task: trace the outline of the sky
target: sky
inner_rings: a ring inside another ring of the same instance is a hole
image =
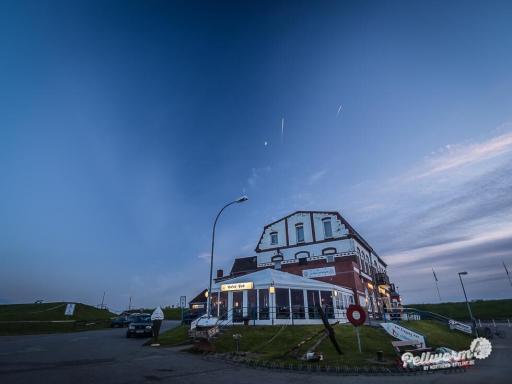
[[[296,210],[337,210],[359,231],[389,265],[388,272],[407,304],[438,301],[432,273],[435,268],[443,301],[464,300],[457,273],[463,271],[469,299],[511,298],[512,290],[502,264],[512,271],[512,3],[506,1],[250,1],[5,1],[0,2],[0,302],[77,301],[97,305],[105,293],[105,303],[114,310],[126,309],[130,296],[134,306],[176,305],[181,294],[190,298],[207,286],[212,224],[218,209],[244,193],[250,201],[227,208],[217,226],[214,268],[230,269],[234,257],[252,256],[264,225]]]

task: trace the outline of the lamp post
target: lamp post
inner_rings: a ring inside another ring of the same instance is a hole
[[[462,277],[462,275],[466,275],[469,273],[465,271],[464,272],[460,272],[458,273],[461,284],[465,298],[465,299],[470,317],[472,323],[476,334],[478,337],[478,333],[476,329],[476,322],[473,316],[469,302],[467,296],[463,282]]]
[[[220,210],[215,219],[213,227],[211,251],[209,285],[207,300],[207,315],[208,319],[210,318],[211,306],[211,301],[212,293],[211,295],[212,288],[213,266],[214,247],[215,237],[215,231],[217,222],[222,212],[229,206],[236,203],[241,203],[247,201],[248,197],[244,195],[233,201],[227,204]]]

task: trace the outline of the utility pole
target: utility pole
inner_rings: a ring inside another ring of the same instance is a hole
[[[478,337],[478,333],[476,329],[476,321],[473,316],[469,302],[467,296],[464,285],[462,279],[461,275],[466,275],[468,274],[465,270],[464,272],[460,272],[458,273],[461,284],[465,298],[467,306],[471,321],[473,325],[476,336]]]
[[[131,304],[132,298],[133,297],[129,296],[129,303],[128,310],[131,310]]]
[[[503,262],[503,266],[507,275],[510,285],[512,286],[512,283],[510,275],[508,270],[504,261]]]
[[[105,292],[104,290],[101,304],[101,309],[104,309],[104,304]]]
[[[432,269],[432,270],[434,278],[437,291],[438,294],[439,302],[443,302],[442,301],[439,288],[438,285],[438,281],[437,277],[433,268]]]

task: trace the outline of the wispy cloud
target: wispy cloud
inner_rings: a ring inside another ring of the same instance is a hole
[[[258,168],[252,168],[251,173],[252,174],[248,177],[247,182],[250,187],[254,187],[257,183],[257,182],[262,176],[271,172],[272,170],[271,166],[267,165],[266,167]]]
[[[441,152],[436,152],[427,162],[425,171],[416,176],[422,178],[436,175],[445,172],[453,171],[460,168],[479,163],[510,152],[512,151],[512,133],[508,133],[495,137],[482,142],[469,145],[446,145]]]
[[[321,179],[327,174],[327,170],[323,169],[324,170],[320,170],[310,175],[308,179],[308,184],[313,184],[317,182]]]
[[[387,180],[376,180],[372,182],[380,188],[353,188],[350,198],[357,205],[350,208],[355,219],[363,220],[356,224],[389,264],[391,274],[400,287],[407,292],[408,301],[435,301],[436,293],[432,289],[431,266],[445,276],[444,287],[446,299],[460,299],[458,290],[457,271],[464,269],[470,273],[468,280],[480,285],[473,297],[501,297],[504,287],[501,260],[510,261],[512,245],[512,133],[508,132],[472,144],[449,144],[434,153],[402,174]]]

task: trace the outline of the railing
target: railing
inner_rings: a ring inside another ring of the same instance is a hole
[[[217,316],[216,308],[213,308],[211,315],[213,317],[218,317],[219,325],[233,324],[240,323],[250,324],[251,322],[255,325],[256,321],[267,320],[289,320],[293,323],[297,320],[321,320],[321,316],[317,307],[282,307],[265,307],[261,308],[253,307],[243,307],[233,308],[229,310],[221,308]],[[327,315],[328,319],[342,319],[346,318],[346,308],[335,308],[331,306],[323,306],[324,310]]]
[[[388,275],[385,273],[380,272],[375,274],[375,283],[378,285],[390,285],[390,283]]]

